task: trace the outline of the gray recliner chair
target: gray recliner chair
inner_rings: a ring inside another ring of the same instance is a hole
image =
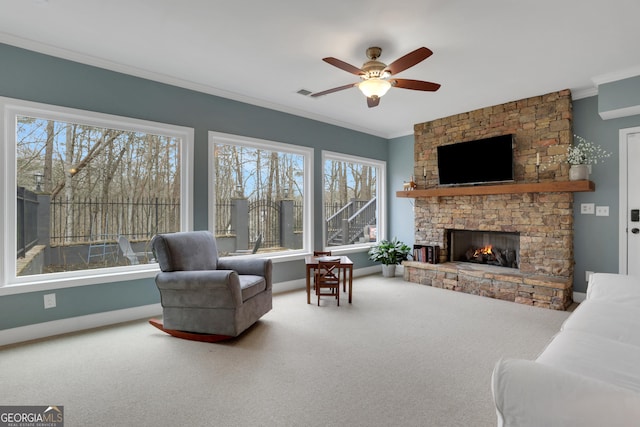
[[[217,245],[214,235],[207,231],[195,231],[164,234],[156,235],[152,240],[152,246],[161,270],[156,276],[155,281],[160,293],[163,310],[163,330],[184,331],[200,334],[212,334],[227,337],[236,337],[272,309],[272,264],[270,259],[244,259],[236,257],[218,257]]]

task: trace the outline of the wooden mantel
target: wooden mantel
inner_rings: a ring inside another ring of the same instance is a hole
[[[437,197],[456,196],[479,195],[509,194],[528,193],[559,192],[591,192],[595,191],[595,183],[588,180],[581,180],[577,181],[562,181],[554,182],[524,183],[489,185],[464,186],[454,187],[441,187],[426,189],[419,189],[408,191],[397,191],[395,196],[406,198]]]

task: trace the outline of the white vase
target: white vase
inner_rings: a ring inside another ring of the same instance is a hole
[[[581,165],[571,165],[569,172],[569,180],[573,181],[580,180],[587,180],[589,177],[589,165],[579,164]]]
[[[394,264],[387,265],[383,264],[382,267],[383,278],[384,277],[394,277],[395,275],[395,273],[396,265]]]

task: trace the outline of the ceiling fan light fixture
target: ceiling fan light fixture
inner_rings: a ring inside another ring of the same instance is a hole
[[[374,96],[379,98],[386,94],[387,91],[391,88],[391,84],[389,81],[377,78],[371,78],[358,83],[358,87],[364,95],[368,98],[374,97]]]

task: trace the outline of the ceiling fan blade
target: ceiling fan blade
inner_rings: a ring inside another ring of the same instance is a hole
[[[389,81],[392,85],[394,87],[406,89],[425,91],[437,91],[441,86],[440,84],[436,83],[429,82],[417,80],[405,79],[390,79]]]
[[[413,66],[426,59],[434,53],[431,50],[425,47],[421,47],[407,54],[388,65],[385,70],[390,72],[391,75],[397,74]]]
[[[317,97],[332,93],[343,90],[348,89],[358,84],[356,83],[352,83],[350,84],[330,89],[320,92],[314,93],[309,96],[313,97]]]
[[[331,65],[353,74],[360,76],[360,75],[364,75],[364,71],[354,66],[336,58],[331,57],[327,57],[322,59]]]
[[[369,108],[375,107],[379,105],[380,99],[380,98],[376,96],[374,97],[367,97],[367,104]]]

